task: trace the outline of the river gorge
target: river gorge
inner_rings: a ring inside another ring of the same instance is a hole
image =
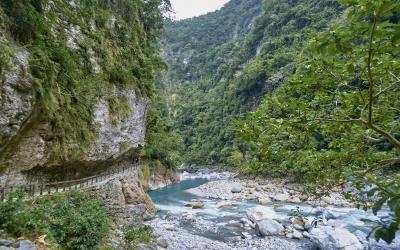
[[[330,198],[326,198],[317,202],[301,200],[291,185],[281,186],[273,181],[257,181],[236,178],[234,174],[225,172],[216,172],[206,169],[190,174],[186,172],[181,174],[181,181],[150,192],[149,194],[158,210],[156,218],[146,223],[152,227],[168,249],[319,249],[399,249],[400,245],[398,241],[388,245],[381,241],[377,242],[366,238],[379,219],[387,214],[387,209],[380,212],[377,217],[370,211],[365,211],[354,208],[351,204],[332,194]],[[259,222],[264,219],[272,224],[263,229]],[[277,232],[270,229],[277,226]]]

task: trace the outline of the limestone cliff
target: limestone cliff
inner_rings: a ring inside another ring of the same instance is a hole
[[[148,2],[140,0],[128,1],[124,0],[110,1],[27,1],[17,0],[0,2],[0,186],[20,184],[30,181],[51,181],[84,177],[122,163],[130,164],[144,144],[146,125],[146,116],[156,67],[159,63],[157,50],[154,44],[156,32],[147,19],[151,16],[144,16]]]

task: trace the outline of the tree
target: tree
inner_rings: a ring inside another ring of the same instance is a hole
[[[387,203],[391,211],[390,217],[382,219],[378,227],[374,229],[376,238],[391,242],[394,237],[400,223],[400,176],[398,170],[400,163],[400,44],[400,27],[399,23],[400,1],[392,0],[360,0],[341,0],[348,7],[343,17],[327,31],[315,35],[299,60],[296,74],[271,95],[267,96],[258,110],[250,115],[248,120],[240,122],[238,134],[251,146],[251,171],[268,172],[277,175],[287,173],[314,185],[314,193],[325,194],[335,187],[345,187],[349,182],[358,192],[351,190],[342,191],[348,198],[358,202],[365,208],[372,206],[375,214]],[[380,198],[371,203],[369,199],[359,199],[363,196],[371,197],[375,195]]]

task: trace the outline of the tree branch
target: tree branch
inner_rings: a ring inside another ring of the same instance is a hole
[[[369,88],[368,93],[369,91],[368,106],[368,123],[372,125],[373,117],[373,112],[374,92],[374,82],[372,70],[373,47],[373,40],[377,24],[378,18],[376,13],[374,13],[374,22],[371,31],[369,41],[368,55],[367,66],[368,80]]]
[[[317,118],[313,118],[315,119],[305,120],[307,122],[316,121],[325,122],[329,122],[346,123],[359,123],[363,124],[364,123],[363,120],[359,119],[333,119]]]
[[[364,124],[369,128],[373,130],[383,136],[398,149],[400,150],[400,141],[398,140],[392,135],[388,132],[373,124],[366,121],[363,121]]]
[[[389,159],[383,160],[369,167],[364,171],[363,175],[365,175],[367,174],[383,168],[397,163],[400,163],[400,158],[393,158]]]

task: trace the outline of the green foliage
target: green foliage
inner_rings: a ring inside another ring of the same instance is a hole
[[[380,199],[373,204],[375,214],[386,202],[393,213],[376,231],[375,236],[389,242],[393,239],[400,220],[398,208],[399,188],[398,170],[392,173],[388,170],[400,165],[400,112],[400,94],[399,87],[400,63],[398,55],[400,51],[398,40],[400,28],[398,14],[400,10],[400,3],[396,1],[341,1],[348,7],[343,18],[331,26],[329,30],[314,35],[308,47],[298,59],[296,73],[271,94],[267,95],[257,110],[251,113],[246,120],[238,122],[238,136],[247,142],[249,150],[249,169],[253,172],[273,176],[289,176],[312,185],[309,191],[319,195],[327,194],[335,187],[350,183],[360,191],[369,190],[372,185],[377,187],[370,191],[370,196],[377,194]],[[359,200],[358,194],[346,193],[347,197],[362,203],[367,208],[370,204]]]
[[[156,39],[162,30],[162,20],[169,9],[169,0],[144,1],[140,0],[120,0],[116,1],[102,0],[78,1],[76,6],[71,6],[69,2],[58,0],[50,2],[46,0],[6,0],[0,2],[1,13],[5,13],[5,26],[13,38],[30,53],[29,64],[34,81],[37,109],[42,119],[50,124],[54,137],[51,156],[56,160],[71,159],[79,159],[88,152],[96,137],[93,121],[94,106],[102,96],[107,98],[114,89],[134,89],[144,97],[151,97],[154,93],[154,79],[156,70],[164,66],[159,57]],[[126,103],[122,100],[111,108],[122,108],[117,117],[122,118],[127,115]],[[7,60],[2,55],[0,59],[1,69]],[[94,59],[102,71],[95,70]],[[76,36],[71,30],[80,30]],[[71,40],[76,43],[71,47]]]
[[[5,0],[1,2],[1,7],[5,10],[5,14],[9,17],[10,21],[10,31],[13,36],[20,42],[27,44],[33,39],[39,38],[41,36],[49,32],[49,27],[47,27],[45,22],[43,13],[44,9],[43,10],[44,4],[48,1],[44,0]]]
[[[166,95],[160,90],[157,92],[158,96],[151,105],[147,115],[147,123],[144,154],[145,158],[149,161],[151,165],[159,163],[168,169],[173,169],[178,166],[180,159],[180,153],[182,150],[182,143],[179,135],[172,130],[172,123],[169,117],[169,111],[167,106]]]
[[[379,212],[386,203],[390,209],[392,213],[388,216],[380,219],[378,226],[374,228],[375,236],[377,240],[382,239],[390,244],[396,236],[397,231],[399,230],[400,220],[400,174],[398,174],[393,177],[385,178],[369,175],[367,176],[368,184],[373,184],[375,187],[365,192],[368,197],[372,197],[375,196],[379,197],[379,200],[373,204],[372,210],[375,215]],[[368,207],[364,205],[364,209]]]
[[[141,167],[141,174],[144,181],[149,181],[151,176],[151,172],[150,167],[148,164],[142,162]]]
[[[220,66],[229,58],[223,59],[226,55],[233,56],[232,46],[229,43],[237,37],[241,37],[249,32],[249,28],[257,17],[261,14],[261,8],[262,0],[231,0],[219,11],[202,16],[180,21],[170,22],[166,22],[165,46],[167,46],[169,55],[167,59],[171,69],[169,77],[174,84],[189,82],[193,83],[204,78],[214,78],[218,71]],[[191,55],[188,64],[182,64],[186,55]]]
[[[123,235],[124,235],[124,239],[127,245],[126,248],[134,250],[138,244],[142,243],[147,244],[151,243],[153,240],[153,232],[151,227],[147,225],[143,225],[134,223],[136,224],[125,225],[122,229]]]
[[[286,1],[269,0],[262,2],[257,0],[247,1],[235,0],[229,2],[220,11],[200,17],[165,25],[167,32],[165,46],[172,55],[168,55],[166,60],[170,67],[168,82],[172,84],[183,84],[176,87],[175,91],[178,95],[174,128],[183,137],[185,148],[183,155],[185,162],[200,164],[230,164],[241,165],[241,162],[233,162],[239,152],[243,155],[247,147],[235,138],[233,121],[257,107],[263,94],[273,91],[288,76],[292,75],[296,67],[295,59],[303,48],[311,33],[325,28],[341,14],[341,7],[334,1],[320,1],[314,0]]]
[[[65,249],[95,249],[101,240],[106,236],[109,229],[109,220],[107,211],[99,199],[91,197],[84,193],[75,191],[62,194],[51,195],[31,200],[25,200],[26,194],[20,191],[18,191],[10,194],[6,202],[0,204],[0,227],[8,233],[16,237],[24,236],[34,239],[43,234],[47,234],[49,240],[59,245]]]
[[[6,71],[10,69],[12,60],[13,58],[13,51],[8,44],[8,43],[1,41],[0,42],[0,51],[2,51],[2,53],[0,55],[0,76]]]
[[[114,95],[110,95],[107,100],[108,101],[109,121],[110,119],[112,125],[115,126],[117,125],[119,121],[124,120],[128,118],[132,111],[127,99],[125,95],[120,97]]]

